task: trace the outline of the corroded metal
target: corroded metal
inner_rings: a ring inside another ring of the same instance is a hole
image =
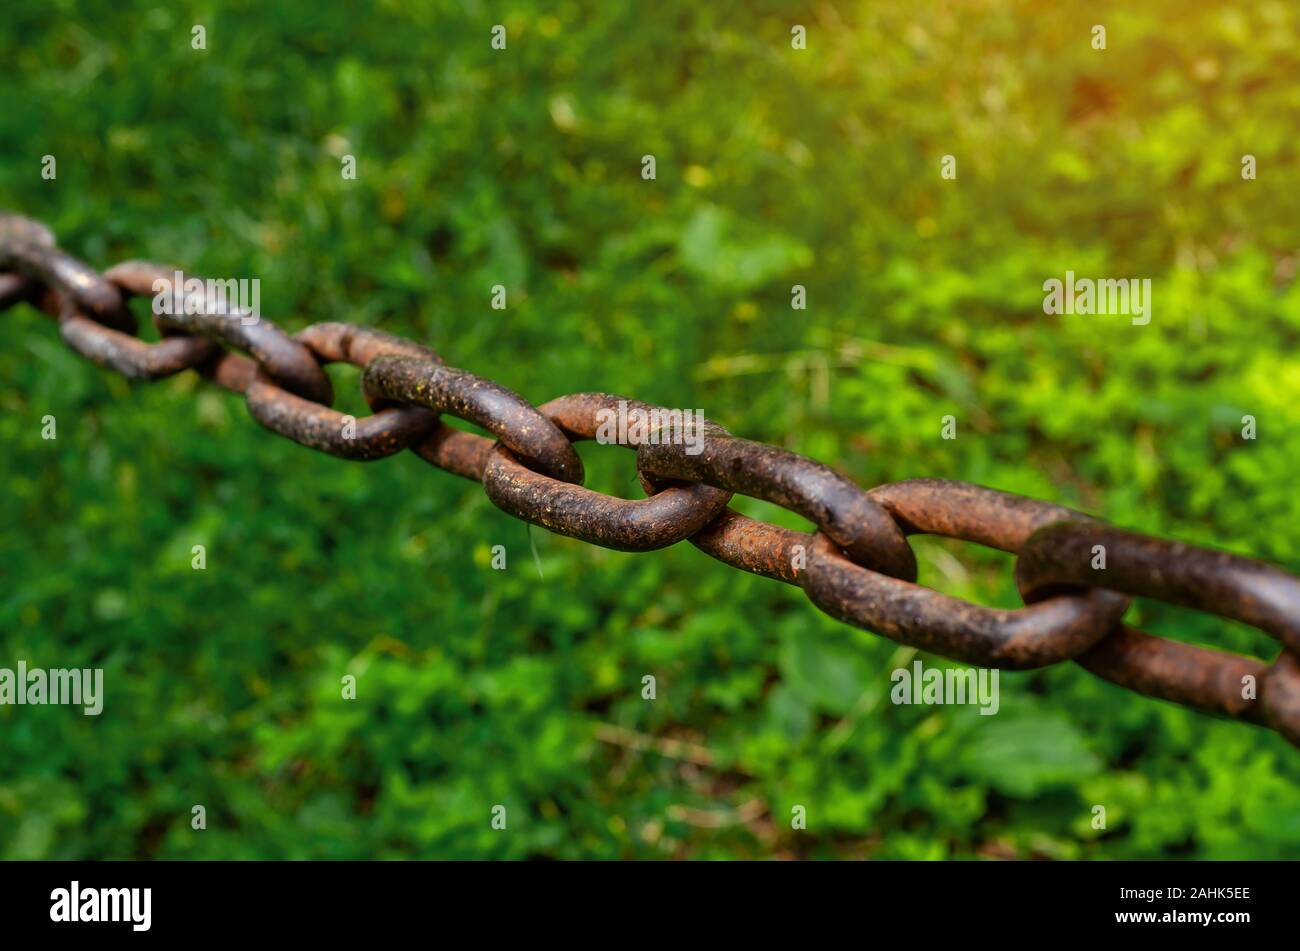
[[[98,365],[115,371],[130,379],[153,380],[173,375],[184,370],[199,367],[221,351],[215,342],[203,337],[172,336],[150,343],[111,328],[74,312],[61,319],[59,329],[63,340],[74,350]]]
[[[967,483],[918,479],[862,490],[842,475],[803,456],[731,436],[723,427],[705,421],[698,444],[667,439],[664,429],[600,430],[611,412],[654,413],[662,408],[597,392],[563,396],[536,409],[505,387],[450,366],[430,348],[377,330],[338,322],[314,324],[290,338],[268,322],[182,297],[198,314],[154,314],[161,341],[139,341],[126,299],[169,290],[174,270],[131,260],[100,274],[60,249],[45,226],[21,216],[0,213],[0,310],[25,301],[57,318],[63,340],[93,361],[133,379],[152,379],[189,369],[243,397],[258,422],[307,446],[352,459],[377,459],[407,448],[447,472],[480,482],[498,508],[557,532],[623,551],[659,548],[684,539],[728,565],[803,587],[812,603],[836,618],[963,662],[1017,669],[1070,660],[1122,687],[1209,713],[1270,727],[1300,748],[1300,578],[1246,558],[1121,531],[1068,508]],[[905,537],[919,532],[953,537],[1013,553],[1025,608],[1004,610],[975,605],[915,584],[917,562]],[[1129,594],[1154,597],[1254,625],[1284,645],[1273,663],[1152,636],[1122,624]],[[637,475],[649,498],[629,501],[589,491],[572,441],[597,438],[637,450]],[[334,361],[358,365],[372,414],[355,420],[331,408],[333,391],[321,365]],[[732,491],[773,502],[814,522],[815,534],[760,522],[727,508]],[[449,427],[438,414],[454,415],[485,428],[495,439]]]
[[[1283,651],[1271,665],[1255,659],[1156,636],[1122,625],[1075,660],[1091,673],[1137,693],[1197,709],[1207,713],[1272,727],[1300,748],[1300,662],[1291,651]]]
[[[1289,651],[1284,651],[1274,662],[1266,673],[1261,687],[1262,695],[1261,700],[1266,712],[1268,723],[1294,745],[1300,748],[1300,657]]]
[[[1087,519],[1085,515],[1064,507],[976,485],[946,480],[918,479],[878,486],[865,493],[889,513],[905,534],[927,533],[950,536],[1013,553],[1036,528],[1067,518]],[[803,572],[800,567],[815,535],[765,523],[729,509],[689,541],[707,554],[733,567],[792,584],[802,585]]]
[[[1127,627],[1122,627],[1077,660],[1091,672],[1139,692],[1222,715],[1271,725],[1300,746],[1300,674],[1294,654],[1300,646],[1300,578],[1265,564],[1228,553],[1125,531],[1102,523],[1066,521],[1042,527],[1027,540],[1016,563],[1016,582],[1028,603],[1073,586],[1121,591],[1177,604],[1246,623],[1274,637],[1286,648],[1270,669],[1250,659],[1158,637]]]
[[[748,517],[727,508],[712,522],[689,539],[692,544],[712,557],[732,567],[795,585],[802,585],[808,552],[815,536],[810,533],[796,531]]]
[[[717,516],[730,498],[731,493],[704,485],[667,486],[645,500],[626,500],[602,494],[534,472],[518,461],[508,448],[498,443],[487,460],[482,479],[486,494],[494,504],[511,514],[556,532],[622,551],[644,551],[666,547],[692,535]],[[616,411],[620,397],[604,394],[574,394],[544,404],[539,409],[571,439],[595,439],[599,428],[597,415],[601,410]],[[652,408],[638,401],[624,401],[635,407]]]
[[[480,483],[490,453],[495,443],[492,439],[452,428],[441,424],[434,432],[412,447],[413,452],[431,464],[448,472]]]
[[[341,322],[323,322],[306,327],[293,338],[305,346],[322,362],[344,362],[363,369],[375,359],[385,356],[400,356],[440,365],[444,363],[443,358],[434,350],[421,344],[372,328]]]
[[[259,373],[243,393],[250,413],[261,425],[301,444],[339,457],[362,461],[374,460],[392,455],[421,441],[438,424],[436,415],[425,409],[411,406],[382,408],[370,415],[356,418],[295,395],[283,389]]]
[[[40,299],[41,308],[58,320],[61,337],[71,348],[96,364],[115,371],[130,379],[149,380],[158,379],[203,366],[223,352],[217,342],[202,336],[171,335],[163,328],[163,337],[159,342],[150,343],[102,324],[83,315],[77,302],[59,290],[47,289]],[[106,275],[107,279],[118,287],[124,302],[139,292],[137,284],[123,284]]]
[[[258,377],[261,371],[253,360],[233,352],[223,351],[213,362],[202,367],[200,371],[204,376],[223,388],[242,395]]]
[[[154,319],[160,328],[173,333],[202,334],[252,356],[269,377],[285,389],[312,401],[328,406],[333,402],[332,384],[308,349],[268,320],[210,300],[192,292],[183,283],[177,295],[182,303],[176,312],[154,313]],[[131,293],[172,295],[176,269],[146,261],[126,261],[108,270],[105,275],[112,283],[129,289]]]
[[[74,301],[82,310],[99,323],[127,333],[136,332],[136,322],[113,283],[94,269],[58,248],[53,235],[44,225],[19,215],[0,212],[0,271],[16,272],[50,289],[58,291]]]
[[[1066,507],[973,484],[940,479],[914,479],[879,486],[868,491],[868,496],[885,508],[906,534],[933,534],[964,540],[1015,554],[1036,529],[1064,520],[1090,520],[1088,516]]]
[[[508,448],[545,474],[567,483],[581,483],[584,477],[583,463],[564,434],[536,408],[505,387],[464,370],[402,356],[381,356],[367,363],[362,387],[372,403],[382,400],[423,406],[481,426],[494,434]]]
[[[849,479],[820,463],[789,451],[732,436],[709,435],[695,454],[684,443],[645,443],[638,447],[638,469],[653,476],[699,482],[774,503],[806,517],[847,552],[854,562],[911,582],[916,578],[916,560],[901,530],[884,509]]]
[[[1257,701],[1243,697],[1243,680],[1249,677],[1261,682],[1269,670],[1268,665],[1255,659],[1154,636],[1121,624],[1094,647],[1075,659],[1081,666],[1100,677],[1137,692],[1219,715],[1261,723],[1267,722],[1266,711]]]
[[[440,425],[436,412],[414,405],[377,405],[372,401],[373,414],[356,418],[284,390],[258,368],[250,378],[242,367],[232,379],[244,394],[250,414],[264,426],[303,445],[343,458],[366,461],[387,457],[421,442]],[[335,322],[308,327],[293,339],[321,363],[346,362],[364,369],[368,363],[384,355],[401,354],[441,362],[441,358],[432,350],[383,332]]]
[[[1125,598],[1109,592],[1095,591],[1076,596],[1062,596],[1016,610],[995,609],[952,598],[940,592],[865,569],[845,559],[825,536],[819,535],[813,542],[804,589],[813,603],[831,616],[903,643],[963,662],[1007,669],[1029,669],[1066,661],[1099,641],[1128,606]]]
[[[1294,651],[1300,651],[1300,579],[1273,567],[1232,554],[1126,531],[1100,523],[1059,522],[1036,531],[1026,542],[1016,563],[1016,581],[1027,602],[1069,586],[1100,587],[1158,599],[1231,618],[1263,630]]]

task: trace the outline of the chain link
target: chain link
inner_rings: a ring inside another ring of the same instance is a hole
[[[1141,694],[1276,730],[1300,748],[1300,579],[1276,568],[1231,554],[1123,531],[1068,508],[967,483],[920,478],[864,490],[825,465],[788,451],[733,436],[717,424],[706,423],[698,453],[630,429],[615,441],[636,451],[637,473],[648,498],[628,501],[588,490],[572,441],[596,438],[601,414],[630,409],[650,417],[661,408],[603,393],[574,393],[535,407],[507,388],[447,364],[430,348],[377,330],[334,322],[315,324],[290,337],[269,321],[207,302],[153,318],[162,340],[141,342],[127,299],[167,291],[180,271],[145,262],[126,261],[101,274],[58,247],[47,227],[17,214],[0,213],[0,311],[24,300],[56,319],[64,342],[93,362],[132,379],[156,379],[190,369],[243,396],[258,423],[305,446],[353,460],[377,459],[408,449],[440,469],[479,482],[494,505],[519,518],[601,546],[640,552],[686,540],[727,565],[804,588],[811,603],[837,619],[957,661],[1007,669],[1028,669],[1072,660],[1099,677]],[[973,604],[916,584],[917,566],[907,535],[940,534],[1015,554],[1017,583],[1026,607],[1006,611]],[[1252,625],[1278,641],[1282,651],[1270,662],[1149,635],[1121,622],[1132,596],[1149,597]],[[371,415],[358,420],[333,410],[333,389],[321,365],[345,361],[359,368]],[[734,493],[771,502],[810,519],[817,532],[799,532],[751,519],[727,507]],[[496,439],[446,426],[441,413],[478,424]]]

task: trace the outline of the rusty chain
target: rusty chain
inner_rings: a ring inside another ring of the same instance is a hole
[[[131,260],[100,273],[59,248],[47,227],[19,215],[0,213],[0,311],[24,300],[55,318],[66,345],[94,362],[132,379],[158,379],[189,369],[242,396],[259,424],[306,446],[345,458],[370,461],[409,449],[438,468],[481,483],[492,503],[518,518],[601,546],[630,551],[654,550],[685,540],[730,566],[802,587],[814,605],[839,620],[963,663],[1023,670],[1073,660],[1095,675],[1139,693],[1276,730],[1300,748],[1300,577],[1243,557],[1123,531],[1068,508],[971,484],[921,478],[865,490],[809,457],[737,437],[709,422],[698,455],[631,429],[618,443],[634,450],[645,500],[625,500],[585,489],[583,466],[571,442],[596,437],[600,412],[613,409],[623,398],[599,393],[571,394],[534,407],[511,390],[446,363],[429,348],[377,330],[335,322],[315,324],[291,336],[270,322],[204,301],[190,313],[155,315],[160,341],[141,341],[127,300],[171,286],[175,269]],[[1007,611],[972,604],[916,584],[917,563],[906,536],[935,533],[1015,554],[1015,577],[1026,607]],[[1278,640],[1282,648],[1272,663],[1145,634],[1121,622],[1132,596],[1150,597],[1248,624]],[[355,421],[331,408],[334,390],[321,365],[339,360],[359,367],[371,415]],[[802,515],[816,526],[816,533],[794,531],[745,517],[727,507],[733,493],[768,501]],[[450,427],[439,420],[443,413],[479,425],[496,439]],[[624,406],[646,412],[660,408],[628,399]],[[1094,568],[1098,550],[1105,552],[1105,569]]]

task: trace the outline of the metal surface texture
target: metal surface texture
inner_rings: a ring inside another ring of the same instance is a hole
[[[481,484],[492,503],[516,517],[598,545],[634,552],[661,548],[685,540],[728,565],[802,588],[811,602],[832,617],[959,662],[1021,670],[1068,661],[1129,690],[1212,714],[1274,729],[1300,748],[1300,578],[1238,555],[1124,531],[1062,506],[967,483],[918,478],[863,490],[840,472],[792,452],[734,436],[706,421],[694,446],[637,428],[601,436],[601,420],[615,412],[664,413],[663,408],[600,392],[562,396],[536,407],[502,385],[449,365],[429,347],[372,329],[336,322],[316,323],[291,336],[269,322],[205,300],[153,318],[160,340],[141,341],[127,300],[168,290],[177,270],[130,260],[101,273],[60,248],[48,228],[23,216],[0,212],[0,311],[25,301],[57,320],[62,340],[92,362],[135,380],[152,380],[189,370],[243,396],[251,415],[266,428],[312,448],[353,460],[379,459],[407,448],[432,465]],[[1011,553],[1024,607],[1009,611],[973,604],[917,584],[917,562],[907,538],[917,534],[941,535]],[[1253,626],[1281,645],[1270,661],[1146,634],[1122,622],[1132,596],[1153,598]],[[593,438],[633,449],[645,499],[621,499],[588,490],[573,442]],[[334,391],[323,365],[343,361],[358,367],[371,414],[358,419],[333,410]],[[798,531],[752,519],[727,507],[734,494],[771,502],[807,518],[815,531]],[[489,437],[449,427],[439,417],[453,415],[491,433]]]
[[[644,500],[626,500],[605,495],[528,469],[503,444],[493,448],[481,479],[489,499],[506,512],[554,531],[606,547],[628,551],[643,551],[666,547],[692,535],[715,518],[732,496],[729,492],[699,484],[666,487]],[[620,401],[638,410],[655,409],[646,404],[607,394],[581,393],[559,398],[541,406],[540,410],[566,439],[595,439],[598,431],[597,414],[602,411],[615,412]],[[625,440],[619,444],[636,449],[636,442]],[[725,430],[715,427],[713,432],[725,435]]]

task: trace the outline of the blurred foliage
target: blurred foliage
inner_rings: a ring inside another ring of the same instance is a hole
[[[1,16],[0,204],[49,222],[69,250],[101,266],[130,257],[156,258],[211,275],[260,277],[264,313],[288,327],[344,319],[415,337],[538,402],[569,391],[606,390],[704,411],[738,433],[820,457],[867,485],[919,476],[965,479],[1085,508],[1127,527],[1216,545],[1299,569],[1300,288],[1297,267],[1300,10],[1283,2],[1013,3],[384,2],[302,4],[8,0]],[[0,321],[0,666],[104,666],[107,696],[100,718],[57,707],[0,708],[0,857],[142,857],[1300,857],[1300,756],[1275,735],[1130,695],[1071,666],[1003,676],[1001,713],[891,705],[888,673],[914,652],[821,616],[793,589],[724,568],[684,544],[650,556],[615,553],[533,530],[503,515],[474,487],[406,455],[367,465],[343,463],[266,434],[227,396],[189,375],[133,386],[67,352],[46,319],[23,306]],[[1153,322],[1042,314],[1042,281],[1071,269],[1080,275],[1153,278]],[[954,595],[1014,607],[1009,558],[968,545],[919,538],[922,580]],[[1271,657],[1273,644],[1257,631],[1141,601],[1136,619],[1154,632]],[[637,496],[629,453],[584,445],[593,488]],[[363,413],[355,370],[332,368],[344,408]],[[737,501],[743,511],[796,527],[801,521],[766,504]],[[207,571],[190,570],[191,545],[207,545]],[[343,674],[358,677],[358,700],[339,699]],[[40,439],[42,415],[57,416],[58,441]],[[1108,49],[1091,49],[1091,24],[1107,25]],[[1239,439],[1244,413],[1258,418],[1258,440]],[[790,309],[793,283],[807,286],[808,310]],[[508,310],[488,307],[495,283],[509,289]],[[507,833],[488,825],[496,803],[508,807]],[[958,439],[939,439],[944,414],[959,418]],[[58,158],[57,181],[39,178],[43,154]],[[1258,181],[1241,180],[1244,153],[1258,158]],[[794,23],[808,27],[808,50],[790,48]],[[658,677],[658,700],[640,699],[643,675]],[[189,828],[194,803],[208,809],[207,831]],[[807,807],[808,830],[790,830],[792,806]],[[207,26],[207,51],[190,49],[194,23]],[[341,179],[341,155],[357,156],[358,179]],[[957,181],[939,178],[944,154],[958,158]],[[507,547],[508,571],[490,569],[494,544]],[[657,181],[640,179],[644,154],[657,157]],[[505,52],[488,43],[495,23],[508,27]],[[1108,829],[1090,828],[1093,804],[1107,807]]]

